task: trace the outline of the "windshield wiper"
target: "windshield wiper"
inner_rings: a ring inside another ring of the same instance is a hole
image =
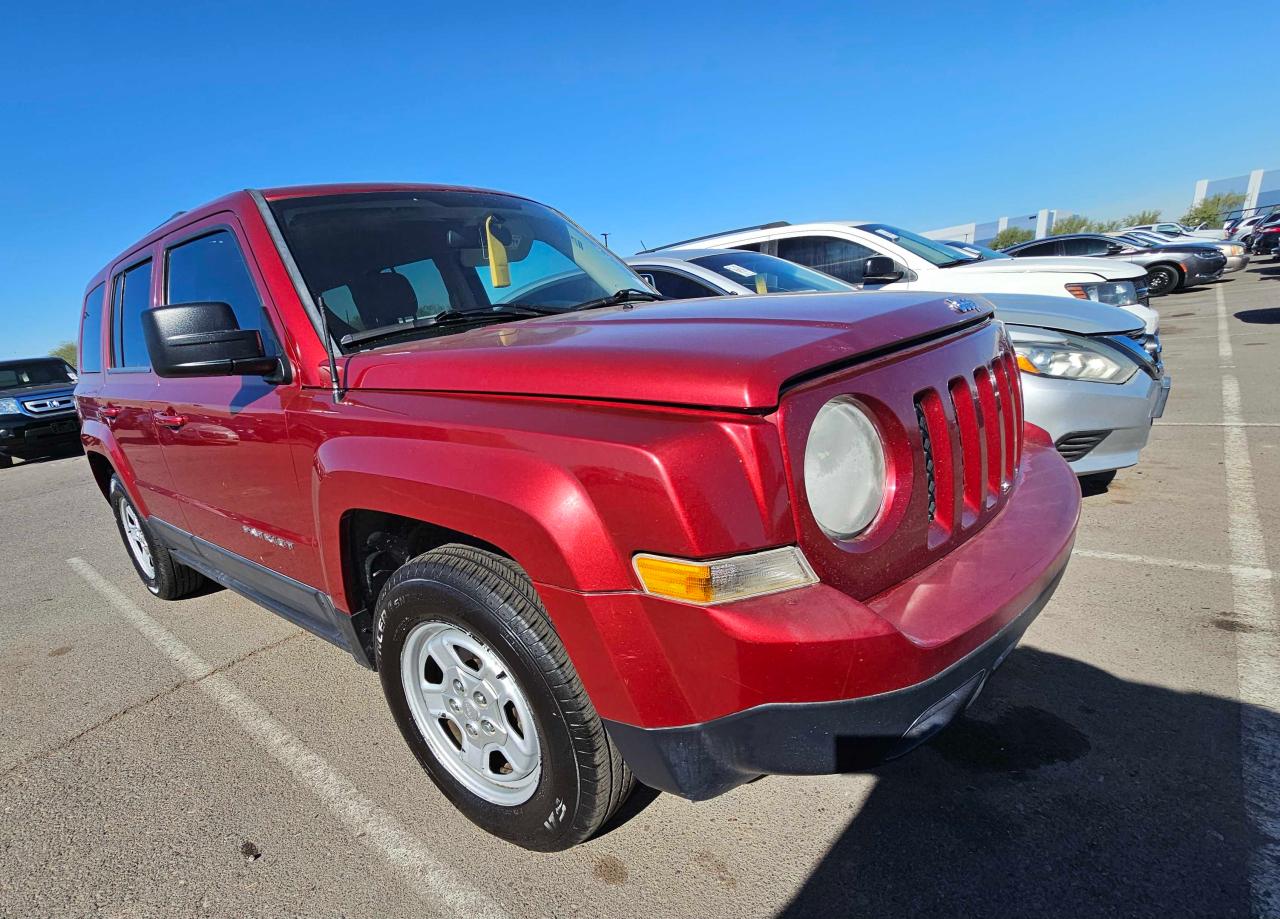
[[[632,301],[654,301],[663,300],[662,296],[651,291],[634,288],[623,288],[607,296],[585,301],[569,308],[568,312],[585,310],[617,305]]]
[[[551,315],[562,312],[558,310],[523,304],[500,304],[488,309],[462,311],[447,309],[431,316],[419,317],[410,321],[349,334],[342,337],[339,342],[345,346],[400,336],[420,329],[451,325],[491,322]]]

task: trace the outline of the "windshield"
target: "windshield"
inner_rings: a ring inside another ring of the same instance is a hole
[[[926,260],[938,267],[947,267],[974,261],[974,257],[958,251],[943,243],[906,230],[883,224],[859,224],[858,229],[877,235]]]
[[[75,382],[76,376],[62,360],[40,360],[38,361],[8,362],[0,364],[0,391],[36,385],[44,385]]]
[[[1004,259],[1012,258],[1012,256],[998,250],[973,242],[945,241],[946,245],[959,251],[961,255],[979,258],[983,260]]]
[[[850,292],[858,288],[820,272],[780,258],[756,252],[735,250],[730,252],[702,256],[690,259],[692,263],[708,268],[736,283],[761,293],[814,292]]]
[[[494,193],[451,191],[402,191],[291,198],[272,202],[271,208],[307,286],[322,311],[335,340],[384,338],[366,333],[385,329],[393,337],[426,337],[457,333],[498,317],[512,321],[567,310],[631,287],[644,295],[648,288],[628,267],[556,211],[527,200]],[[433,318],[459,321],[432,323]]]

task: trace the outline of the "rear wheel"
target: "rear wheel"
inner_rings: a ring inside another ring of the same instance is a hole
[[[385,584],[377,604],[375,645],[381,682],[390,707],[405,740],[429,776],[462,813],[486,831],[528,849],[557,852],[587,840],[617,810],[634,786],[634,779],[608,737],[528,577],[509,559],[471,547],[450,544],[407,561]]]
[[[1155,265],[1148,270],[1148,291],[1150,296],[1163,296],[1177,289],[1182,281],[1182,277],[1178,270],[1168,265]]]
[[[109,492],[110,499],[122,540],[139,577],[150,592],[164,600],[176,600],[192,594],[208,584],[203,575],[173,559],[168,550],[155,539],[145,518],[136,508],[118,477],[113,477]]]

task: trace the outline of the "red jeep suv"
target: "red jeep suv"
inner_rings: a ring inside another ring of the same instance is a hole
[[[664,302],[618,259],[558,212],[524,198],[485,190],[421,185],[338,185],[237,192],[171,219],[110,263],[87,285],[77,398],[90,465],[140,577],[154,595],[176,600],[212,579],[341,647],[377,673],[403,737],[440,790],[480,827],[530,849],[559,850],[589,838],[640,782],[697,801],[767,773],[806,774],[855,770],[907,751],[963,711],[1051,596],[1070,555],[1080,500],[1075,479],[1041,430],[1024,424],[1015,358],[986,301],[915,292],[787,295]]]

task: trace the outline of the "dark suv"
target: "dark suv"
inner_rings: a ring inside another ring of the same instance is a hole
[[[60,358],[48,357],[0,362],[0,468],[11,466],[13,458],[30,459],[73,450],[79,447],[80,426],[76,413],[73,392],[76,380],[75,372]]]

